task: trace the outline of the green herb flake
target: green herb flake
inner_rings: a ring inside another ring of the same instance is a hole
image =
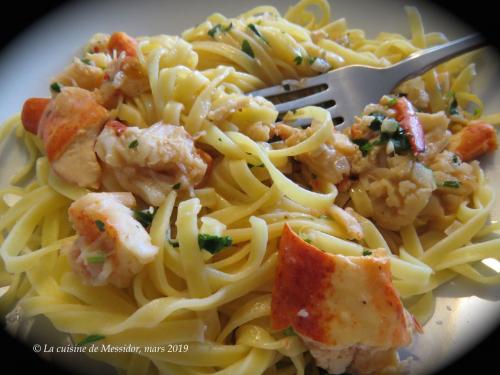
[[[363,156],[367,156],[374,146],[374,144],[369,142],[367,139],[355,139],[351,141],[357,145],[362,153]]]
[[[80,59],[82,63],[88,65],[92,65],[92,64],[91,60],[90,60],[86,58],[81,58],[83,59]]]
[[[481,116],[482,112],[480,108],[476,108],[473,113],[474,116],[477,117]]]
[[[452,162],[455,164],[459,164],[457,165],[461,164],[461,160],[459,156],[457,154],[453,154],[452,158]]]
[[[374,117],[369,126],[370,129],[376,131],[380,131],[382,123],[386,116],[384,114],[375,112],[369,115]]]
[[[222,31],[222,26],[221,24],[217,24],[206,33],[210,36],[210,37],[215,38],[215,35]]]
[[[133,141],[129,143],[128,148],[131,149],[136,149],[138,147],[139,143],[137,139],[133,140]]]
[[[458,107],[458,103],[454,93],[452,93],[452,99],[450,104],[448,110],[449,115],[459,115]]]
[[[86,259],[88,264],[101,264],[105,262],[107,256],[105,255],[107,254],[98,254],[100,255],[96,255],[88,256]]]
[[[179,247],[179,243],[178,241],[168,240],[168,242],[172,247],[177,248]]]
[[[393,106],[397,103],[398,99],[396,98],[391,98],[390,100],[389,98],[388,105],[392,107]]]
[[[156,209],[152,207],[147,208],[149,209],[143,210],[133,210],[133,215],[135,220],[136,220],[145,228],[146,228],[150,227],[157,210],[158,209]]]
[[[172,188],[175,190],[176,190],[180,189],[181,185],[180,181],[179,183],[176,183],[175,186],[174,184]]]
[[[250,169],[256,167],[264,167],[264,166],[263,162],[262,164],[254,165],[250,163],[247,163],[247,165]]]
[[[269,43],[262,35],[258,30],[256,26],[253,24],[248,24],[247,27],[254,33],[263,41],[268,45],[269,45]]]
[[[285,336],[296,336],[296,334],[292,327],[288,327],[282,331]]]
[[[105,339],[105,336],[96,334],[92,334],[94,335],[90,335],[85,338],[78,343],[77,342],[77,346],[85,346],[91,343]]]
[[[442,184],[443,187],[452,188],[456,189],[459,188],[460,188],[460,182],[458,181],[451,180],[447,181],[444,181]]]
[[[315,60],[316,62],[317,57],[309,56],[307,59],[307,63],[310,65],[314,64]]]
[[[228,26],[224,26],[220,24],[215,25],[212,29],[210,29],[207,33],[210,37],[215,38],[216,35],[220,33],[224,33],[228,32],[232,29],[233,25],[231,22]]]
[[[105,224],[104,222],[100,220],[96,220],[95,223],[95,224],[100,232],[104,232],[105,230]]]
[[[393,143],[394,147],[394,151],[398,154],[404,153],[405,152],[411,149],[411,145],[409,140],[407,136],[402,128],[399,128],[390,138]]]
[[[285,91],[290,91],[290,85],[288,84],[283,84],[282,86]]]
[[[371,251],[368,249],[364,249],[362,253],[363,256],[368,256],[372,255],[372,251]]]
[[[53,82],[50,86],[50,89],[55,92],[58,93],[60,93],[62,88],[62,85],[61,84],[57,82]]]
[[[213,254],[217,253],[223,249],[232,245],[232,238],[229,236],[224,236],[222,237],[214,235],[206,234],[198,234],[198,242],[200,249],[204,249],[208,251]]]
[[[243,40],[241,48],[244,53],[245,53],[252,58],[255,58],[255,56],[254,52],[251,47],[247,39]]]
[[[306,242],[307,243],[311,244],[312,242],[312,240],[304,234],[301,234],[300,236],[302,240]]]
[[[298,65],[302,64],[303,60],[303,57],[300,55],[296,55],[294,59],[295,64]]]

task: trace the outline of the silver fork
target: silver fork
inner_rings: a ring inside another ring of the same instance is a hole
[[[298,81],[284,81],[283,84],[251,92],[251,96],[263,96],[274,102],[286,94],[299,96],[301,90],[314,91],[320,91],[306,96],[276,104],[276,109],[282,114],[307,106],[325,104],[333,119],[337,129],[342,129],[351,125],[354,120],[354,116],[358,115],[367,104],[377,102],[382,95],[390,93],[402,82],[420,75],[433,67],[454,57],[486,45],[486,42],[480,34],[473,34],[448,43],[413,53],[406,59],[389,67],[380,68],[358,65],[349,66],[337,69],[324,74]],[[308,120],[300,120],[291,125],[302,126],[306,124]]]

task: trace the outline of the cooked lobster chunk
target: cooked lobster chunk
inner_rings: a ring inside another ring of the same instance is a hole
[[[125,52],[126,55],[133,57],[137,55],[137,50],[136,52],[137,45],[137,41],[133,38],[123,32],[114,32],[110,37],[108,44],[108,49],[111,53],[114,50],[118,52],[118,53]]]
[[[497,149],[498,145],[496,132],[493,126],[487,123],[480,121],[472,121],[457,133],[452,136],[448,146],[448,150],[458,155],[462,161],[469,161],[477,158],[489,152],[492,152]]]
[[[414,154],[417,155],[425,151],[425,141],[423,129],[416,112],[411,102],[406,97],[399,97],[394,107],[396,114],[396,119],[397,119],[409,140]]]
[[[89,91],[75,87],[65,87],[56,97],[49,102],[40,120],[38,134],[42,138],[47,156],[53,170],[62,178],[81,187],[96,188],[100,187],[101,169],[94,150],[96,140],[108,117],[108,111],[97,102]]]
[[[38,135],[39,124],[44,112],[50,101],[50,98],[31,98],[26,100],[23,106],[21,116],[21,121],[25,130],[33,134]]]
[[[397,292],[392,285],[389,259],[385,257],[365,256],[353,256],[349,257],[323,252],[303,240],[286,225],[280,241],[278,263],[272,298],[271,316],[273,328],[279,330],[291,327],[304,341],[320,366],[335,374],[339,374],[346,371],[364,374],[369,374],[397,364],[397,349],[409,345],[412,339],[412,331],[416,326],[413,318],[404,308]]]

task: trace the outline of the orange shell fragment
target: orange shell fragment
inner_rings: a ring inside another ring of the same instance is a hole
[[[459,156],[464,161],[469,161],[477,158],[488,152],[492,152],[497,149],[498,143],[495,128],[491,125],[481,121],[472,121],[465,127],[451,137],[448,149]]]
[[[273,328],[279,330],[291,327],[302,336],[325,345],[344,347],[357,344],[384,349],[406,346],[411,342],[413,319],[405,310],[397,292],[392,284],[389,259],[385,257],[365,256],[348,257],[326,253],[307,243],[292,231],[286,224],[280,241],[278,264],[272,296],[271,316]]]

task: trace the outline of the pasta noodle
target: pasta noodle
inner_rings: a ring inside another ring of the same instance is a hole
[[[200,147],[219,156],[203,187],[197,186],[189,192],[172,190],[159,205],[148,229],[152,245],[160,249],[154,259],[137,273],[129,287],[86,285],[72,270],[67,251],[77,237],[67,216],[70,204],[91,191],[65,180],[52,169],[41,141],[23,128],[20,117],[15,115],[0,127],[0,141],[17,135],[27,151],[28,160],[11,179],[9,186],[0,190],[0,286],[6,290],[0,298],[3,314],[15,308],[26,318],[45,315],[58,330],[68,333],[77,343],[89,335],[101,335],[103,343],[114,345],[130,344],[143,346],[185,344],[189,351],[131,354],[91,354],[130,374],[294,374],[315,373],[313,360],[301,338],[270,329],[271,293],[277,261],[278,241],[285,223],[324,252],[361,257],[368,250],[381,249],[390,260],[393,282],[406,305],[423,325],[433,314],[436,288],[459,275],[484,285],[500,283],[500,275],[486,276],[474,267],[476,262],[489,258],[500,258],[500,241],[489,237],[499,232],[499,223],[487,224],[495,196],[481,172],[477,172],[477,188],[459,204],[457,211],[439,219],[455,226],[431,227],[417,219],[395,231],[384,229],[376,221],[377,208],[364,185],[355,183],[347,192],[337,185],[323,181],[311,183],[296,178],[296,165],[302,156],[320,149],[335,129],[329,113],[321,107],[306,107],[285,116],[284,121],[312,117],[311,135],[293,144],[283,142],[279,148],[268,142],[274,133],[278,114],[270,101],[244,95],[251,91],[288,80],[319,74],[315,61],[322,60],[329,70],[354,63],[382,67],[398,62],[417,50],[448,41],[442,33],[427,33],[416,8],[406,7],[410,28],[410,38],[387,32],[368,40],[362,30],[349,29],[345,20],[330,20],[330,4],[324,0],[301,0],[282,16],[275,8],[263,5],[231,19],[217,13],[177,37],[163,35],[137,38],[137,57],[141,73],[147,78],[148,88],[118,100],[109,114],[115,119],[145,129],[160,121],[184,128]],[[447,91],[453,92],[458,106],[470,111],[462,111],[452,124],[461,128],[476,118],[496,125],[500,124],[500,114],[484,115],[482,101],[469,90],[476,73],[469,54],[450,61],[424,74],[411,88],[422,84],[429,98],[428,112],[448,111]],[[203,234],[231,237],[231,243],[215,255],[202,249],[198,239]],[[362,238],[355,239],[341,220],[327,211],[335,203],[361,227]],[[113,57],[100,52],[83,55],[96,66],[106,66]],[[34,174],[31,184],[20,184]]]

